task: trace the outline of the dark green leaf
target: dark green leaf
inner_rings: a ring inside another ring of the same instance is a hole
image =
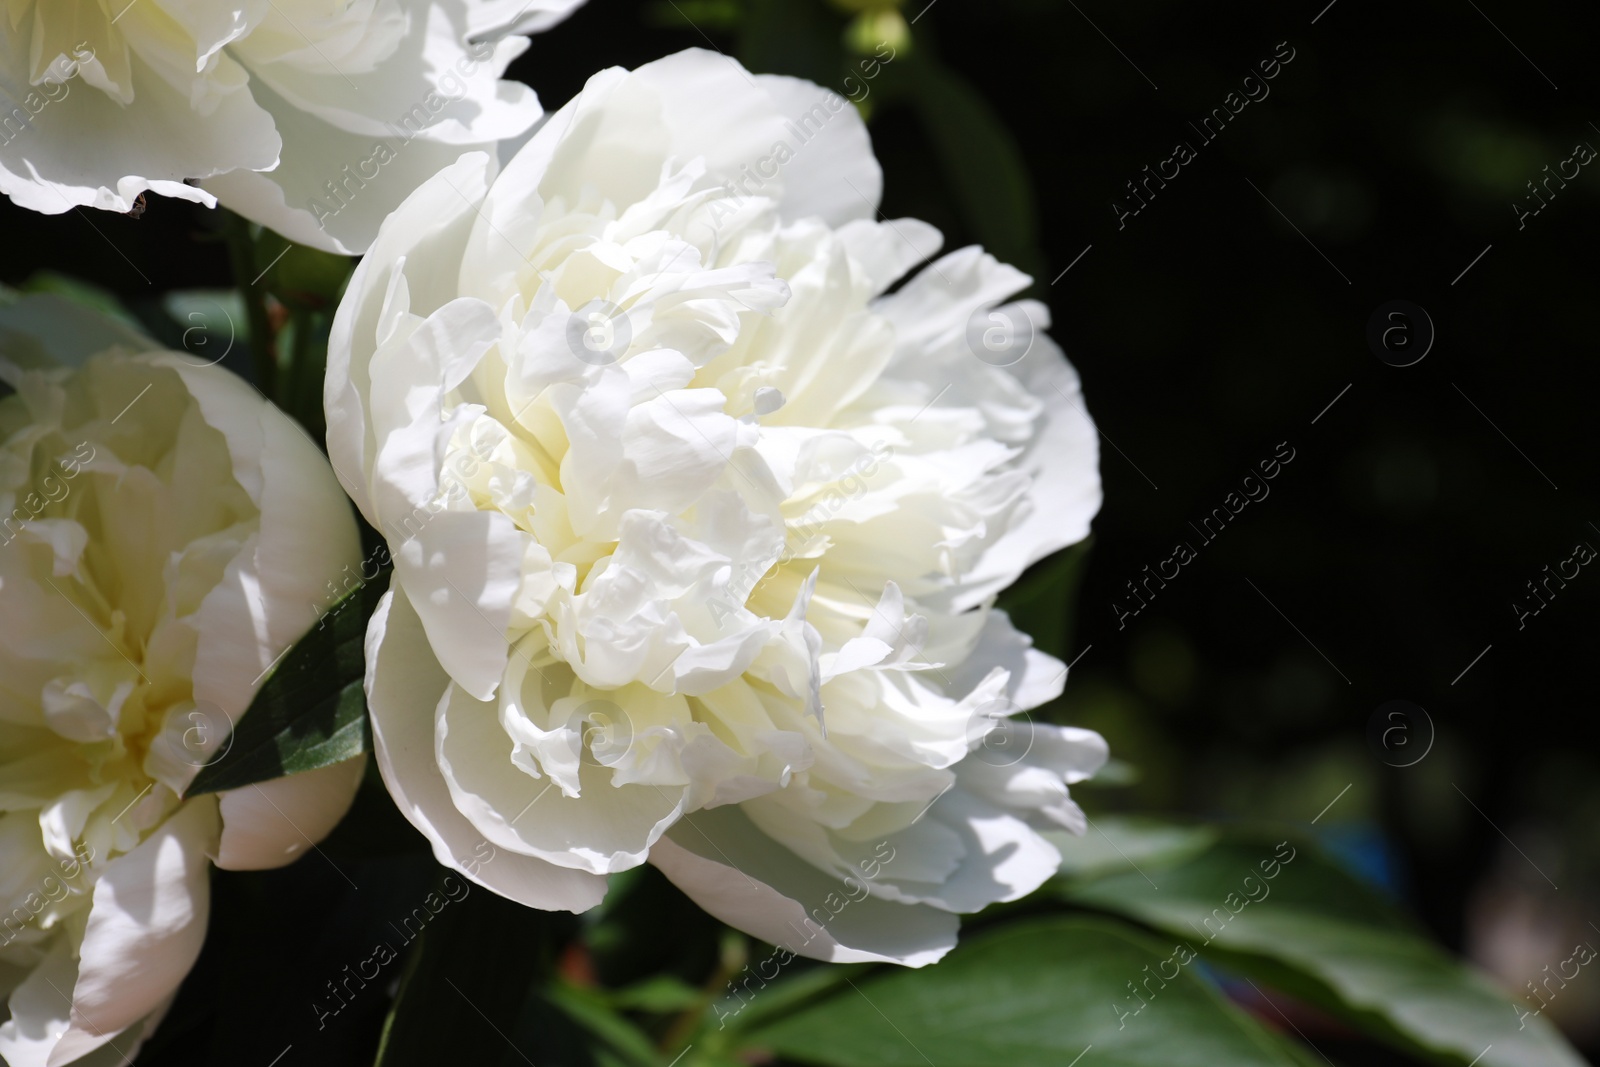
[[[1064,890],[1068,900],[1128,916],[1187,940],[1208,961],[1289,992],[1398,1047],[1442,1064],[1477,1064],[1481,1067],[1577,1067],[1582,1063],[1550,1025],[1530,1014],[1523,1029],[1512,1000],[1486,980],[1428,942],[1379,896],[1303,842],[1278,844],[1250,833],[1237,833],[1201,854],[1165,870],[1129,871]]]
[[[1067,657],[1074,629],[1072,623],[1078,588],[1086,566],[1092,542],[1091,538],[1062,551],[1031,568],[1021,580],[1001,593],[997,605],[1007,613],[1016,627],[1033,638],[1035,647],[1059,658]]]
[[[716,1021],[720,1030],[725,1023],[729,1028],[753,1030],[790,1014],[809,1002],[816,1002],[836,992],[849,981],[864,980],[872,968],[867,964],[833,965],[816,965],[800,970],[808,961],[799,961],[796,972],[773,984],[770,990],[762,986],[760,997],[751,997],[748,1001],[741,993],[727,996],[712,1005],[710,1014]]]
[[[704,997],[703,991],[671,975],[657,975],[609,994],[609,1002],[614,1006],[623,1009],[662,1014],[683,1011],[699,1004]]]
[[[633,1067],[657,1067],[664,1062],[646,1035],[630,1022],[612,1010],[601,993],[562,983],[553,983],[544,992],[544,997],[582,1027],[604,1043],[611,1051]]]
[[[748,7],[736,54],[739,60],[752,72],[786,74],[808,79],[836,91],[838,72],[845,56],[841,36],[844,21],[824,6],[807,0],[763,0]]]
[[[45,270],[34,273],[20,287],[20,291],[26,293],[52,293],[88,308],[127,327],[137,330],[142,328],[114,294],[94,284],[52,271]]]
[[[717,965],[719,925],[653,867],[644,866],[612,876],[606,899],[586,916],[586,941],[600,983],[611,988],[625,987],[655,975],[670,975],[696,985]]]
[[[356,262],[352,257],[328,253],[304,246],[290,246],[287,252],[282,251],[287,242],[271,231],[262,231],[255,250],[258,258],[276,257],[265,270],[263,282],[271,293],[291,309],[325,310],[336,306],[345,284],[353,271]]]
[[[998,258],[1038,278],[1045,259],[1038,248],[1035,194],[1021,152],[1002,119],[972,86],[928,55],[918,55],[914,61],[918,75],[914,100],[925,128],[961,206],[961,216],[973,238]]]
[[[435,913],[420,930],[385,1026],[374,1067],[437,1067],[441,1064],[500,1065],[547,1062],[544,1052],[518,1023],[538,998],[532,991],[549,978],[555,959],[578,925],[574,916],[538,911],[499,896],[456,875],[446,875],[450,898],[436,897],[428,909]]]
[[[1205,851],[1217,841],[1218,831],[1211,826],[1189,826],[1136,816],[1103,815],[1096,818],[1090,831],[1081,837],[1060,832],[1047,833],[1063,854],[1059,877],[1065,880],[1087,880],[1113,874],[1127,873],[1134,862],[1147,873],[1174,865]]]
[[[188,791],[189,796],[231,789],[331,765],[357,756],[370,748],[370,733],[365,713],[363,644],[367,622],[389,582],[381,574],[335,602],[272,671],[233,730],[230,740],[200,771]]]
[[[749,1043],[804,1062],[849,1067],[990,1067],[1065,1067],[1092,1047],[1085,1067],[1297,1067],[1270,1035],[1185,967],[1161,988],[1154,978],[1142,1009],[1129,989],[1171,958],[1171,948],[1115,921],[1094,917],[1072,917],[1020,923],[970,937],[942,963],[919,971],[893,970],[852,982],[840,993],[752,1033]]]

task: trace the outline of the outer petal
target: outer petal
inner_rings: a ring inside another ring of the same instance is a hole
[[[138,350],[150,346],[149,338],[123,322],[103,316],[83,314],[81,306],[63,297],[50,293],[15,295],[0,287],[0,379],[16,388],[17,370],[36,369],[48,365],[77,367],[91,356],[117,346]]]
[[[70,1050],[57,1059],[52,1055],[60,1036],[67,1034],[71,1025],[70,996],[66,991],[74,988],[79,970],[68,937],[60,936],[41,962],[34,966],[10,994],[9,1010],[11,1017],[0,1028],[0,1061],[12,1067],[40,1067],[66,1063]],[[112,1034],[102,1045],[82,1056],[71,1058],[72,1067],[127,1067],[162,1019],[174,998],[171,994],[141,1021],[118,1034]]]
[[[975,689],[995,666],[1003,667],[1007,670],[1006,696],[1018,709],[1026,710],[1041,706],[1060,696],[1064,689],[1068,673],[1066,665],[1056,658],[1034,648],[1032,638],[1014,627],[1005,611],[991,609],[985,615],[975,643],[970,649],[960,649],[959,663],[942,669],[940,680],[945,683],[945,691],[954,699],[960,699]]]
[[[70,999],[66,992],[75,983],[77,970],[69,941],[60,936],[46,955],[10,994],[8,1008],[10,1017],[0,1028],[0,1059],[11,1067],[45,1067],[58,1038],[70,1026]]]
[[[452,679],[475,698],[485,700],[492,698],[506,669],[509,653],[507,634],[520,581],[526,535],[516,529],[509,518],[500,513],[443,511],[395,549],[396,586],[405,590],[415,611],[426,628],[432,648]]]
[[[461,258],[495,165],[486,154],[470,153],[422,183],[391,215],[352,277],[337,311],[330,336],[324,398],[330,458],[341,483],[370,523],[379,522],[365,474],[375,458],[370,419],[365,402],[371,387],[369,365],[377,346],[379,322],[396,275],[403,272],[406,296],[414,313],[426,316],[456,297]]]
[[[956,869],[937,886],[902,886],[903,899],[925,902],[958,913],[975,913],[991,903],[1016,900],[1028,894],[1057,872],[1062,857],[1055,847],[1014,813],[972,795],[959,786],[937,800],[925,817],[956,832],[964,852]]]
[[[258,101],[270,111],[285,142],[290,146],[278,168],[257,173],[243,168],[206,180],[205,186],[223,205],[284,235],[291,240],[334,253],[357,254],[367,252],[383,222],[414,189],[469,150],[493,145],[443,144],[422,138],[351,133],[291,105],[262,84],[253,88]],[[327,182],[340,191],[337,197],[330,192]]]
[[[110,863],[95,887],[73,995],[71,1025],[51,1053],[49,1067],[67,1063],[101,1046],[160,1007],[176,990],[198,957],[205,936],[209,907],[208,853],[215,850],[218,833],[217,806],[204,798],[188,801],[152,835],[132,851]]]
[[[835,227],[857,220],[876,219],[882,192],[882,171],[872,151],[868,130],[855,106],[840,95],[803,79],[763,74],[757,80],[786,122],[787,140],[799,142],[782,171],[783,196],[779,210],[787,221],[816,216]]]
[[[248,91],[228,93],[208,116],[193,111],[189,100],[136,57],[131,75],[138,85],[138,97],[125,106],[76,77],[49,87],[58,97],[49,99],[26,81],[30,35],[8,31],[0,39],[0,98],[28,105],[29,125],[0,145],[0,190],[24,208],[55,215],[82,205],[123,212],[131,210],[138,195],[146,190],[209,204],[215,203],[209,193],[184,184],[185,178],[208,177],[238,167],[272,167],[281,145],[270,115],[252,101]]]
[[[1098,432],[1084,404],[1079,377],[1059,347],[1047,336],[1040,333],[1027,357],[1010,369],[1021,380],[1030,394],[1046,402],[1046,421],[1021,463],[1034,474],[1030,513],[989,547],[952,602],[957,610],[973,607],[1015,581],[1030,564],[1086,537],[1103,500],[1099,469]]]
[[[338,67],[309,68],[304,55],[286,57],[272,47],[257,53],[247,38],[240,49],[259,97],[262,82],[290,108],[347,132],[369,138],[418,138],[435,143],[465,146],[488,144],[523,134],[543,115],[533,90],[518,82],[500,80],[509,64],[529,47],[528,39],[514,36],[483,43],[475,55],[464,46],[468,4],[465,0],[405,0],[410,11],[391,22],[375,17],[366,21],[367,36],[361,49],[358,92]],[[287,156],[294,157],[304,147],[286,130]],[[272,20],[298,37],[287,18]],[[282,110],[267,104],[281,120]]]
[[[454,684],[437,709],[435,746],[440,768],[457,809],[487,838],[499,846],[561,866],[603,875],[643,864],[650,848],[681,813],[687,788],[637,784],[613,785],[610,769],[580,766],[583,792],[570,798],[549,778],[535,779],[512,762],[512,740],[500,724],[495,704],[474,701]]]
[[[548,29],[566,18],[582,4],[583,0],[479,0],[468,5],[469,32],[472,39],[496,36],[503,33],[535,33]]]
[[[627,72],[612,68],[594,74],[579,95],[543,123],[531,141],[506,167],[506,178],[490,197],[497,219],[511,200],[515,213],[534,191],[546,200],[560,195],[573,202],[591,185],[620,207],[635,203],[657,187],[663,164],[670,159],[681,165],[702,157],[712,180],[734,181],[742,169],[769,155],[779,140],[792,142],[769,95],[758,91],[755,79],[730,57],[702,49],[688,49]],[[483,243],[491,248],[492,232],[485,232]]]
[[[943,234],[932,225],[913,218],[880,221],[858,220],[847,223],[836,230],[836,236],[846,247],[850,255],[865,271],[871,282],[873,296],[881,295],[915,265],[937,253],[943,242]]]
[[[236,376],[215,367],[193,367],[176,357],[162,357],[156,361],[179,372],[209,424],[227,436],[235,475],[262,513],[261,526],[252,548],[232,561],[222,582],[207,595],[194,619],[199,636],[194,677],[195,700],[213,703],[235,718],[246,710],[266,670],[315,621],[314,606],[326,603],[326,583],[360,560],[360,545],[354,519],[325,460],[301,429]]]
[[[310,772],[288,776],[219,795],[222,830],[215,863],[226,870],[254,870],[274,868],[293,862],[307,846],[322,840],[343,817],[353,801],[367,762],[365,755]]]
[[[1087,819],[1070,796],[1067,786],[1090,778],[1106,762],[1109,747],[1100,735],[1088,729],[1006,720],[996,727],[997,742],[964,761],[957,770],[960,790],[1018,816],[1041,830],[1061,827],[1080,834],[1087,830]]]
[[[834,962],[890,962],[917,967],[935,962],[955,946],[959,922],[953,914],[926,906],[895,903],[870,896],[850,898],[861,891],[810,866],[756,828],[737,807],[727,806],[687,816],[652,848],[651,862],[710,914],[735,927],[799,955]]]
[[[439,862],[461,871],[480,885],[525,905],[550,910],[584,911],[600,902],[607,886],[604,877],[556,866],[531,857],[496,850],[455,807],[434,755],[434,713],[450,682],[429,647],[421,622],[402,589],[392,589],[381,601],[369,625],[366,644],[367,667],[366,686],[371,711],[375,753],[385,782],[402,813],[427,837]]]
[[[1031,278],[976,246],[968,246],[946,254],[907,280],[900,290],[877,301],[874,307],[895,326],[898,355],[905,360],[926,359],[926,352],[962,338],[971,314],[980,308],[991,307],[1029,286]],[[970,358],[970,353],[962,351],[962,358]]]

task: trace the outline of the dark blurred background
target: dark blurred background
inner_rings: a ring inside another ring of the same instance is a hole
[[[1105,503],[1088,551],[1044,566],[1012,600],[1044,646],[1076,664],[1055,717],[1103,731],[1118,761],[1104,782],[1081,789],[1087,809],[1311,824],[1354,869],[1387,888],[1440,939],[1517,990],[1581,941],[1600,942],[1600,760],[1591,739],[1597,682],[1590,647],[1600,568],[1577,566],[1575,545],[1600,545],[1595,486],[1592,264],[1600,168],[1581,164],[1600,144],[1588,9],[1493,0],[1395,5],[1351,0],[1215,5],[1027,0],[912,0],[901,8],[814,0],[593,0],[512,68],[553,110],[601,65],[636,65],[681,47],[718,47],[759,71],[799,74],[856,97],[861,58],[893,48],[862,99],[886,175],[885,214],[920,216],[945,230],[948,250],[976,241],[1034,274],[1101,430]],[[73,273],[151,307],[165,290],[226,284],[226,246],[194,242],[211,224],[196,206],[153,199],[143,218],[30,215],[0,202],[0,281],[15,284],[44,267]],[[1600,1045],[1600,979],[1574,981],[1546,1011],[1594,1058]],[[1269,458],[1294,455],[1212,542],[1194,529]],[[1396,367],[1426,346],[1427,323],[1408,309],[1384,361],[1367,337],[1374,311],[1395,299],[1423,308],[1436,336],[1422,361]],[[1197,553],[1165,586],[1139,584],[1183,541]],[[1172,175],[1131,193],[1182,141],[1195,155]],[[1239,110],[1210,141],[1194,127],[1229,105]]]

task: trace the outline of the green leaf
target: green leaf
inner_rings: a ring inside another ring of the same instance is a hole
[[[660,1014],[683,1011],[700,1004],[705,994],[699,989],[671,975],[657,975],[608,994],[609,1004],[618,1008]]]
[[[1144,1009],[1128,989],[1170,958],[1171,948],[1113,920],[1097,917],[1070,917],[1013,924],[966,939],[944,962],[922,970],[891,970],[854,982],[839,994],[752,1033],[750,1043],[800,1061],[837,1067],[946,1067],[1065,1067],[1091,1048],[1084,1067],[1297,1067],[1270,1035],[1186,968],[1146,997]]]
[[[641,18],[647,25],[657,28],[695,30],[709,32],[726,32],[738,29],[744,19],[744,10],[738,0],[654,0],[641,10]]]
[[[384,1027],[374,1067],[437,1067],[442,1064],[499,1065],[547,1062],[541,1036],[517,1025],[532,1006],[537,1016],[537,988],[549,977],[555,958],[578,924],[574,916],[538,911],[497,895],[458,876],[445,874],[440,884],[455,895],[436,894],[420,917],[431,914],[416,940]]]
[[[717,965],[720,925],[653,867],[645,866],[612,875],[605,901],[586,915],[586,941],[600,983],[607,988],[623,988],[652,976],[667,974],[696,985]]]
[[[1034,191],[1022,154],[1001,116],[961,77],[926,54],[916,57],[917,83],[913,99],[945,173],[957,197],[962,219],[974,239],[1000,260],[1013,264],[1038,280],[1045,260],[1037,244],[1037,211]]]
[[[237,788],[342,762],[371,749],[370,732],[365,713],[363,644],[367,622],[389,583],[383,575],[338,599],[286,655],[261,686],[251,704],[235,726],[228,743],[201,769],[186,794],[191,796]]]
[[[731,1029],[754,1030],[769,1022],[788,1015],[807,1002],[815,1002],[837,991],[848,982],[863,979],[873,968],[869,964],[815,965],[784,978],[769,989],[761,987],[761,996],[746,1001],[742,995],[727,996],[711,1006],[710,1014],[716,1021],[720,1030],[724,1025]]]
[[[91,309],[106,317],[135,330],[142,330],[142,326],[137,322],[114,294],[94,284],[49,270],[43,270],[35,273],[22,283],[19,291],[27,293],[52,293]]]
[[[1551,1026],[1530,1015],[1523,1029],[1512,1000],[1488,981],[1429,942],[1376,893],[1301,841],[1279,845],[1250,832],[1234,832],[1229,838],[1181,864],[1161,870],[1130,871],[1061,890],[1068,900],[1130,917],[1188,940],[1203,960],[1269,984],[1321,1008],[1381,1040],[1440,1064],[1476,1064],[1480,1067],[1578,1067],[1583,1063]]]
[[[292,310],[323,310],[335,307],[356,264],[355,258],[290,244],[269,231],[262,231],[255,250],[258,258],[275,257],[265,269],[263,281],[271,293]]]
[[[738,59],[749,70],[760,74],[775,73],[805,78],[836,91],[838,72],[845,56],[840,37],[843,21],[838,15],[812,0],[763,0],[748,6],[736,53]]]
[[[583,989],[568,983],[554,983],[542,992],[544,997],[582,1027],[603,1042],[615,1054],[634,1067],[657,1067],[664,1062],[647,1036],[630,1022],[615,1012],[607,1005],[605,996],[597,991]]]
[[[1217,829],[1206,826],[1189,826],[1136,816],[1105,815],[1096,818],[1089,832],[1081,836],[1049,830],[1045,836],[1056,844],[1063,857],[1059,870],[1061,878],[1071,880],[1085,880],[1129,872],[1131,863],[1148,872],[1171,866],[1208,849],[1218,839]]]
[[[1078,590],[1085,570],[1093,538],[1070,547],[1031,568],[1021,580],[1000,594],[997,605],[1007,613],[1016,627],[1033,638],[1035,647],[1059,658],[1067,657],[1073,634],[1073,619]]]

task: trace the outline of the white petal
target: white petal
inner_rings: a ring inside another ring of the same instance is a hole
[[[890,962],[919,967],[937,961],[955,945],[959,922],[953,914],[923,905],[900,904],[863,895],[863,882],[853,887],[809,865],[755,828],[741,811],[731,806],[688,815],[652,848],[651,862],[710,914],[735,927],[799,955],[834,962]]]
[[[377,528],[393,541],[405,536],[396,528],[403,519],[438,501],[441,489],[440,470],[449,440],[469,411],[463,408],[453,417],[444,410],[444,397],[471,372],[487,348],[500,339],[500,327],[492,308],[481,300],[458,297],[424,318],[408,316],[395,334],[382,343],[369,364],[372,437],[378,474],[372,485],[374,511],[382,518]]]
[[[46,1067],[52,1050],[71,1024],[69,991],[76,982],[77,968],[70,941],[64,936],[58,936],[46,955],[11,993],[8,1006],[10,1017],[0,1028],[0,1059],[11,1067]]]
[[[364,755],[306,773],[288,776],[218,794],[222,828],[216,859],[218,867],[234,870],[256,870],[280,867],[298,858],[302,852],[326,836],[343,817],[353,801],[367,762]]]
[[[780,210],[786,221],[817,216],[833,226],[876,218],[882,191],[882,171],[873,154],[867,128],[854,104],[840,95],[803,79],[774,75],[760,75],[758,81],[785,122],[786,139],[794,146],[794,156],[782,168],[783,195]],[[917,259],[932,253],[931,248]]]
[[[188,801],[141,845],[110,863],[95,887],[74,990],[71,1026],[50,1059],[52,1066],[67,1062],[105,1043],[155,1010],[177,989],[198,957],[205,936],[209,907],[209,853],[215,851],[219,824],[216,805],[205,797]]]
[[[1030,394],[1046,402],[1046,421],[1021,462],[1034,473],[1030,513],[987,549],[952,601],[956,611],[974,606],[1016,580],[1029,565],[1086,537],[1103,498],[1099,472],[1098,433],[1084,405],[1079,377],[1058,346],[1047,336],[1040,334],[1025,358],[1011,368]]]
[[[337,311],[330,335],[324,397],[327,418],[329,455],[341,483],[370,522],[379,523],[363,473],[371,469],[373,446],[365,401],[371,387],[370,362],[376,350],[379,319],[396,272],[404,270],[408,299],[415,314],[426,316],[456,296],[462,254],[494,167],[487,155],[472,152],[419,185],[391,215],[353,275]]]
[[[636,867],[645,860],[651,846],[681,813],[687,789],[682,786],[613,785],[611,769],[582,762],[578,770],[582,793],[569,798],[551,779],[537,779],[512,764],[512,740],[501,726],[494,703],[474,701],[454,685],[438,708],[436,743],[439,766],[458,810],[495,845],[562,866],[601,875]],[[529,680],[528,688],[538,688],[538,680]]]
[[[1071,798],[1068,786],[1093,776],[1107,760],[1109,750],[1103,737],[1091,730],[1011,719],[1000,721],[982,745],[957,768],[961,791],[1020,817],[1035,829],[1054,830],[1061,827],[1079,835],[1087,831],[1087,817]]]
[[[528,48],[526,39],[510,36],[480,46],[481,58],[465,48],[467,5],[457,0],[409,0],[410,11],[386,25],[368,18],[362,69],[353,72],[350,60],[313,70],[302,55],[253,55],[248,39],[240,51],[251,72],[252,86],[259,100],[279,117],[289,159],[305,150],[294,127],[283,124],[284,105],[335,129],[369,139],[382,137],[407,146],[417,140],[461,146],[486,145],[522,134],[543,114],[534,91],[521,83],[500,80],[510,62]],[[352,72],[361,85],[353,90]]]
[[[943,669],[941,680],[947,684],[947,692],[952,698],[960,699],[981,683],[984,677],[996,666],[1003,667],[1009,675],[1005,690],[1007,699],[1019,709],[1026,710],[1038,707],[1060,696],[1064,689],[1068,675],[1067,667],[1059,660],[1034,648],[1031,636],[1015,629],[1006,613],[992,608],[983,617],[983,625],[974,644],[962,650],[961,663]]]
[[[865,270],[872,283],[872,295],[878,296],[900,279],[912,267],[937,253],[943,242],[943,236],[936,227],[913,218],[879,221],[868,219],[853,220],[836,230],[837,238],[844,243],[851,257]]]
[[[435,655],[450,677],[477,700],[491,699],[504,673],[509,655],[507,637],[520,580],[526,537],[501,513],[443,511],[429,518],[416,535],[390,548],[396,562],[395,585],[403,589],[425,628]]]
[[[401,590],[393,589],[382,598],[369,626],[366,645],[367,667],[366,679],[376,758],[385,782],[400,811],[427,837],[439,862],[465,873],[477,883],[520,903],[548,910],[585,911],[601,901],[607,884],[603,877],[556,866],[534,858],[495,849],[455,807],[434,755],[434,715],[450,681],[431,652],[419,618]]]
[[[357,255],[368,251],[385,219],[415,189],[466,152],[491,145],[445,144],[423,138],[350,133],[296,107],[259,83],[253,90],[260,103],[270,111],[286,144],[291,146],[276,169],[258,172],[242,168],[206,179],[203,186],[227,207],[299,243],[330,252]]]
[[[328,583],[340,578],[343,569],[360,566],[360,542],[354,519],[327,462],[302,429],[233,374],[216,367],[195,367],[172,355],[156,361],[179,372],[208,423],[227,437],[235,476],[263,514],[260,530],[228,565],[223,581],[209,592],[193,618],[199,635],[194,674],[194,700],[219,707],[234,726],[247,708],[267,669],[318,619],[318,607],[329,604]]]
[[[975,796],[958,786],[936,801],[923,818],[954,830],[962,853],[953,871],[937,885],[897,883],[901,899],[926,903],[958,913],[975,913],[992,903],[1015,900],[1031,892],[1057,871],[1061,857],[1056,848],[1015,814]],[[886,881],[895,878],[893,864],[887,866]]]
[[[136,57],[131,76],[138,85],[137,98],[125,106],[79,78],[38,89],[16,76],[26,71],[29,34],[7,31],[0,39],[0,98],[19,102],[30,124],[0,144],[0,190],[22,207],[54,215],[82,205],[127,213],[140,193],[147,190],[211,205],[215,200],[206,191],[183,184],[185,179],[210,177],[236,167],[271,167],[277,161],[280,145],[271,117],[244,92],[227,93],[210,115],[196,112],[187,99]],[[43,88],[47,88],[59,98],[43,99]],[[6,118],[15,123],[9,103]]]
[[[468,6],[469,29],[472,39],[506,33],[535,33],[548,29],[563,20],[582,4],[584,0],[478,0]]]
[[[521,207],[535,191],[546,200],[560,195],[574,202],[587,184],[621,207],[638,202],[657,187],[663,165],[670,157],[680,164],[702,158],[713,181],[735,182],[743,169],[766,157],[778,141],[791,141],[769,94],[758,91],[755,79],[729,56],[701,49],[688,49],[627,72],[611,68],[592,76],[582,93],[543,123],[531,141],[506,167],[507,178],[489,196],[497,224],[507,206]],[[492,232],[482,227],[485,247]]]

